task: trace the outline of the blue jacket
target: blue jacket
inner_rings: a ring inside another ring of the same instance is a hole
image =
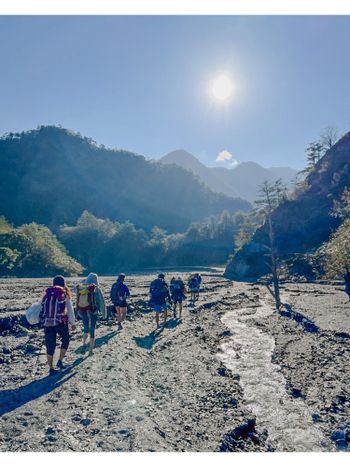
[[[113,284],[110,295],[111,300],[113,303],[117,303],[119,301],[117,297],[118,295],[122,297],[123,297],[124,300],[131,295],[130,294],[128,287],[123,283],[118,281]]]

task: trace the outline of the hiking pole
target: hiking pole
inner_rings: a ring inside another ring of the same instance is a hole
[[[34,371],[33,372],[32,377],[35,378],[38,368],[39,357],[40,357],[42,349],[44,344],[44,340],[42,340],[41,343],[38,354],[34,367]]]

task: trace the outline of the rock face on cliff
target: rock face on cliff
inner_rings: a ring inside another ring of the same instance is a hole
[[[307,188],[292,200],[288,200],[278,207],[273,214],[273,221],[277,251],[281,260],[288,259],[296,253],[306,253],[314,250],[320,246],[323,242],[328,240],[331,234],[339,225],[340,221],[331,215],[334,201],[339,199],[344,189],[350,186],[350,131],[332,147],[317,164],[314,170],[306,177]],[[256,232],[250,242],[243,246],[233,257],[226,269],[225,276],[238,280],[254,280],[269,272],[268,259],[266,255],[268,242],[267,226],[263,225]]]

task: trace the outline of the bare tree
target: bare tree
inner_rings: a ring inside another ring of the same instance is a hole
[[[272,217],[273,212],[279,204],[285,200],[287,191],[280,180],[279,180],[273,184],[267,181],[265,181],[260,187],[258,198],[255,202],[260,212],[263,213],[268,229],[270,257],[270,263],[269,265],[271,269],[274,289],[274,295],[276,307],[278,310],[281,306],[279,286],[278,269],[277,265],[278,261],[276,248],[275,245],[275,238]]]
[[[324,151],[324,153],[331,148],[332,148],[338,139],[338,135],[337,131],[334,127],[330,126],[327,126],[323,131],[320,136],[320,138],[319,142],[322,146]]]

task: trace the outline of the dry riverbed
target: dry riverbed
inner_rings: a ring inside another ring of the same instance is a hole
[[[347,449],[350,433],[349,363],[350,307],[343,292],[336,287],[301,284],[286,284],[282,291],[282,299],[287,305],[280,315],[274,311],[270,294],[264,286],[231,282],[216,274],[204,273],[200,300],[191,308],[186,301],[181,321],[171,318],[164,329],[155,332],[155,318],[148,306],[148,287],[152,277],[148,275],[131,276],[128,281],[132,294],[127,321],[122,331],[117,332],[114,320],[98,323],[96,354],[92,357],[80,354],[81,322],[72,333],[71,346],[67,355],[67,368],[57,376],[47,377],[41,330],[26,326],[23,316],[24,310],[41,296],[48,283],[46,279],[0,280],[0,451],[215,451],[330,450]],[[102,278],[102,287],[107,298],[113,278]],[[72,278],[70,285],[77,284]]]

